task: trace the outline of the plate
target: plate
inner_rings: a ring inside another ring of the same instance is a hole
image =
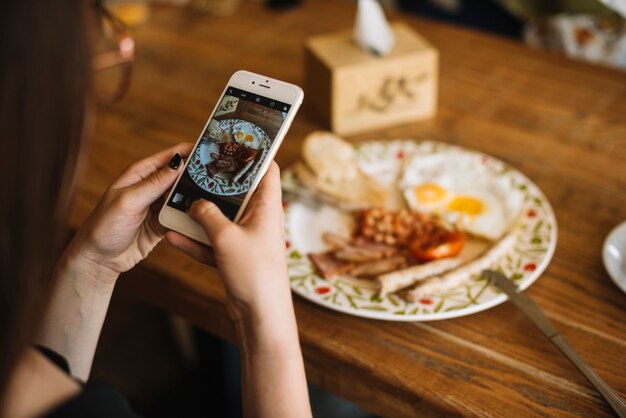
[[[206,131],[199,146],[197,147],[189,164],[187,170],[193,181],[201,188],[211,193],[219,195],[236,195],[244,193],[248,191],[257,172],[261,164],[256,164],[251,168],[253,171],[243,183],[234,182],[230,176],[210,176],[205,165],[213,161],[211,154],[220,152],[218,146],[209,136]],[[233,133],[238,132],[244,132],[254,136],[254,142],[259,143],[261,156],[257,161],[263,161],[268,153],[269,145],[271,141],[265,132],[259,127],[253,123],[237,119],[226,119],[219,122],[220,128],[227,132]]]
[[[326,249],[320,235],[325,231],[341,232],[349,228],[349,215],[337,209],[323,205],[318,209],[295,201],[285,203],[285,224],[287,253],[291,288],[297,294],[315,303],[337,311],[368,318],[397,321],[424,321],[444,319],[469,315],[495,306],[505,301],[507,297],[478,274],[469,277],[466,283],[440,294],[422,298],[417,302],[408,302],[393,293],[381,298],[371,284],[365,281],[344,277],[327,280],[318,275],[314,267],[307,257],[307,253]],[[523,194],[523,208],[515,243],[510,251],[495,261],[491,267],[500,270],[523,289],[531,285],[546,268],[553,255],[557,240],[557,224],[551,205],[539,188],[524,175],[507,164],[490,156],[463,148],[432,141],[396,140],[367,142],[356,147],[358,162],[363,171],[383,184],[391,185],[398,177],[404,161],[417,155],[428,155],[454,150],[472,156],[478,164],[484,164],[492,174],[507,181]],[[298,182],[293,172],[287,169],[283,176],[283,182]]]
[[[614,228],[609,234],[604,242],[602,254],[604,264],[606,269],[610,276],[616,284],[622,291],[626,292],[626,220]]]

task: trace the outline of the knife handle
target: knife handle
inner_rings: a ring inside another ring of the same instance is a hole
[[[610,405],[620,418],[626,418],[626,405],[601,377],[597,375],[566,341],[559,333],[550,338],[552,341],[586,377],[600,393]]]

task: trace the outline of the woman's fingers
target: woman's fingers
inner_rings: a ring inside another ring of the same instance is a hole
[[[219,208],[212,202],[203,199],[199,199],[193,203],[187,212],[190,217],[202,226],[214,247],[219,248],[220,246],[219,242],[228,238],[226,233],[229,228],[237,228],[237,226],[226,217]]]
[[[280,171],[278,165],[274,162],[272,162],[266,174],[260,183],[258,188],[251,198],[244,217],[241,222],[245,224],[261,222],[268,217],[277,217],[277,219],[282,219],[282,193],[280,179]]]
[[[139,182],[127,188],[125,192],[132,203],[132,208],[139,211],[149,207],[171,188],[175,182],[177,177],[183,166],[182,157],[180,154],[175,154],[170,160],[172,163],[152,173]]]
[[[159,237],[163,237],[168,230],[160,223],[159,219],[159,214],[162,208],[165,204],[167,195],[163,195],[158,199],[150,206],[148,218],[147,220],[150,227]]]
[[[138,161],[130,166],[113,184],[110,188],[117,189],[124,188],[140,182],[159,170],[167,166],[173,157],[178,153],[184,159],[188,157],[193,147],[192,143],[181,143],[173,147],[167,149]]]
[[[173,185],[184,164],[183,158],[189,155],[193,145],[189,143],[182,143],[139,161],[127,169],[110,188],[113,189],[123,189],[121,193],[124,197],[124,207],[131,212],[141,212],[150,206],[169,190]]]
[[[267,194],[273,196],[281,194],[280,171],[278,164],[274,161],[272,161],[262,181],[260,182],[258,190],[263,194]]]
[[[225,216],[219,207],[212,202],[200,198],[192,204],[186,212],[192,219],[202,226],[212,245],[217,251],[227,248],[242,236],[236,232],[241,229]],[[251,200],[246,215],[249,225],[257,223],[261,224],[268,223],[268,218],[273,218],[282,221],[280,172],[276,163],[272,163]],[[214,255],[207,248],[176,232],[170,231],[164,234],[168,242],[196,260],[211,265],[215,265]],[[270,221],[269,225],[276,225]],[[243,218],[242,225],[246,223]]]
[[[194,241],[185,236],[173,231],[168,231],[165,235],[166,239],[171,245],[177,248],[192,258],[201,263],[207,264],[212,266],[216,266],[214,255],[209,248]]]

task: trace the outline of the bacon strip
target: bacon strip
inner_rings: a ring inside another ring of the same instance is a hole
[[[322,239],[325,244],[329,246],[331,250],[337,250],[345,247],[351,244],[350,243],[349,240],[343,236],[330,232],[324,232],[322,235]]]
[[[388,258],[380,260],[360,263],[355,266],[351,269],[350,273],[357,277],[374,277],[406,266],[407,264],[406,258],[402,256],[395,256],[397,257]]]
[[[348,273],[354,265],[352,262],[338,259],[334,256],[332,252],[326,252],[322,253],[311,253],[307,255],[323,278],[328,279]]]

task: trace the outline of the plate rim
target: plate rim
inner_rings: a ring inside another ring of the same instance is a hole
[[[620,282],[620,279],[614,275],[613,269],[609,267],[609,261],[608,263],[609,254],[608,249],[609,241],[611,241],[623,228],[625,236],[626,234],[626,220],[619,223],[613,227],[605,239],[603,243],[602,250],[602,259],[604,267],[606,271],[609,276],[619,289],[626,293],[626,274],[623,279]],[[626,236],[625,240],[626,243]]]

